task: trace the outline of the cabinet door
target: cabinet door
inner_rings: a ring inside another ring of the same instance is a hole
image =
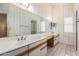
[[[59,34],[57,34],[54,38],[54,47],[59,41]]]
[[[58,42],[58,38],[54,38],[54,47]]]
[[[35,42],[35,43],[29,45],[29,56],[40,56],[40,40],[39,42]]]
[[[38,48],[36,49],[30,53],[29,52],[29,56],[40,56],[40,48]]]
[[[45,39],[46,40],[41,40],[41,45],[40,54],[41,56],[45,56],[47,53],[47,40]]]
[[[41,50],[40,52],[41,56],[46,56],[47,52],[47,46],[44,46]]]

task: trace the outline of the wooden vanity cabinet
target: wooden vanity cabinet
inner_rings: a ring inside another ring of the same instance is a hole
[[[47,38],[40,40],[29,44],[25,46],[17,48],[17,49],[12,50],[5,53],[1,54],[1,56],[46,56],[47,52]]]
[[[54,37],[54,47],[59,41],[59,35],[58,35]]]
[[[29,45],[29,56],[40,56],[40,44],[41,46],[40,41],[37,42],[33,43]]]
[[[52,35],[52,37],[47,40],[47,46],[52,47],[53,47],[58,43],[59,39],[59,35],[54,36],[56,35]]]
[[[41,40],[41,45],[40,49],[41,47],[40,52],[41,57],[42,56],[46,56],[47,52],[47,40],[45,39],[43,40]]]
[[[42,40],[29,45],[29,56],[45,56],[47,53],[47,40],[45,39],[46,40]]]
[[[52,47],[54,46],[54,36],[53,36],[47,40],[47,46]]]

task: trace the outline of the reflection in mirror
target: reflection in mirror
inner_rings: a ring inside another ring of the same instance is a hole
[[[31,34],[36,34],[37,32],[37,25],[36,21],[32,20],[31,21]]]
[[[13,4],[5,3],[1,3],[0,6],[0,37],[6,37],[17,36],[21,36],[25,35],[34,34],[45,32],[49,32],[49,28],[50,30],[49,26],[50,28],[49,21],[48,20],[43,17],[42,17],[31,12],[27,10],[25,10]],[[4,15],[5,14],[7,15]]]
[[[41,21],[41,32],[45,32],[45,21]]]

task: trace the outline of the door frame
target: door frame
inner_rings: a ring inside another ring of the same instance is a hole
[[[6,36],[3,37],[7,37],[7,13],[0,13],[0,14],[5,15],[6,15]]]

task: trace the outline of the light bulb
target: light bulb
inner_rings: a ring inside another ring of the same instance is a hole
[[[51,21],[52,21],[52,18],[51,17],[47,17],[48,20]]]

